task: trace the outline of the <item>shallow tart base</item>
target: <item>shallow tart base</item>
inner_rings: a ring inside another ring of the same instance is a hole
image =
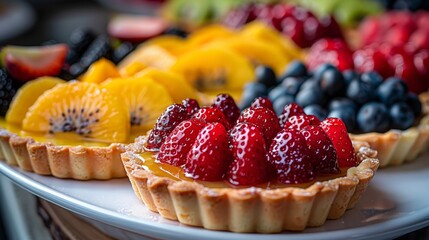
[[[370,149],[366,143],[354,143],[355,148],[360,164],[347,170],[346,176],[327,181],[317,182],[306,188],[289,187],[274,189],[267,189],[251,187],[247,188],[209,188],[197,182],[177,181],[170,178],[156,176],[142,166],[140,155],[143,151],[144,139],[137,139],[136,143],[130,146],[129,150],[121,155],[122,160],[135,193],[140,200],[151,210],[159,213],[162,217],[180,222],[187,225],[198,226],[213,230],[223,230],[235,232],[249,232],[272,233],[280,232],[285,230],[300,231],[308,227],[322,226],[327,219],[339,219],[347,209],[353,208],[363,193],[378,167],[379,163],[375,157],[377,153]]]
[[[0,160],[4,160],[11,165],[17,166],[26,171],[31,171],[43,175],[50,175],[60,178],[70,178],[80,180],[86,180],[95,179],[104,180],[125,177],[126,173],[122,165],[119,155],[125,151],[125,145],[116,143],[105,146],[63,146],[57,145],[47,142],[38,142],[30,137],[22,137],[9,131],[4,129],[0,129]]]

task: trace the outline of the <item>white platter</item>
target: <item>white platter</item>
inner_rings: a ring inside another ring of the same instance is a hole
[[[379,170],[356,208],[347,211],[342,219],[329,221],[322,227],[308,229],[303,232],[287,232],[279,234],[241,234],[226,232],[211,231],[182,225],[174,221],[166,220],[144,207],[135,196],[127,179],[122,179],[107,181],[85,181],[65,180],[47,176],[43,176],[23,171],[16,167],[12,167],[0,161],[0,172],[9,178],[19,186],[49,201],[86,217],[118,228],[145,236],[161,239],[234,239],[256,240],[285,238],[290,239],[390,239],[429,225],[429,153],[413,162],[402,166]]]

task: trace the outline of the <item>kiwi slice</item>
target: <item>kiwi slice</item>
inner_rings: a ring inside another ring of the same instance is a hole
[[[44,92],[29,109],[23,121],[22,129],[29,132],[39,132],[53,135],[63,132],[72,133],[78,138],[98,141],[103,142],[124,142],[128,141],[129,131],[130,127],[127,109],[122,99],[92,83],[82,82],[71,82],[66,84],[60,84],[53,88]]]

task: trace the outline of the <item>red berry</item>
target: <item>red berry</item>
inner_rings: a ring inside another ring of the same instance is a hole
[[[329,38],[336,39],[342,39],[344,38],[340,26],[334,17],[330,15],[331,16],[327,16],[320,19],[320,23],[323,29],[321,30],[325,31],[326,34],[328,34]]]
[[[288,119],[284,126],[284,129],[294,129],[299,131],[303,129],[303,128],[307,126],[314,125],[316,126],[320,124],[320,120],[316,117],[313,115],[300,115],[296,116],[293,116]]]
[[[240,114],[240,110],[236,104],[233,98],[228,94],[220,94],[216,96],[216,97],[213,101],[212,107],[213,106],[218,107],[222,112],[231,126],[233,126],[236,122]]]
[[[193,143],[201,129],[205,126],[205,121],[198,119],[190,119],[182,122],[170,133],[162,145],[159,151],[157,158],[158,161],[175,166],[180,166],[184,164],[186,160],[186,157],[191,148]]]
[[[359,33],[361,36],[363,45],[367,45],[378,40],[380,38],[382,25],[378,17],[374,16],[370,16],[372,17],[367,17],[361,24],[359,27]]]
[[[429,88],[429,81],[427,81],[429,78],[429,50],[427,49],[423,49],[425,50],[421,50],[414,55],[414,64],[416,69],[419,73],[420,76],[419,79],[426,79],[426,81],[423,81],[426,83],[425,88],[425,89]]]
[[[191,149],[187,155],[184,168],[186,176],[199,180],[210,181],[218,181],[223,179],[231,158],[228,146],[228,136],[224,126],[219,123],[208,123],[199,133],[194,142]]]
[[[291,129],[284,129],[278,133],[274,139],[269,151],[268,156],[269,161],[274,167],[276,169],[278,181],[287,184],[296,184],[310,181],[314,179],[314,172],[306,142],[303,136],[298,131]]]
[[[268,179],[268,165],[265,147],[265,140],[260,130],[255,125],[247,123],[239,123],[236,127],[235,135],[232,138],[232,151],[234,159],[230,165],[227,174],[228,181],[232,184],[240,186],[247,185],[254,185],[266,182]]]
[[[407,83],[409,90],[417,94],[426,91],[427,89],[426,81],[419,79],[419,72],[416,68],[414,62],[414,58],[410,53],[402,52],[404,53],[399,53],[392,56],[389,60],[390,65],[395,67],[395,75],[403,80]]]
[[[250,107],[253,108],[259,107],[263,107],[268,109],[274,112],[273,106],[271,100],[269,98],[265,97],[258,97],[251,105]]]
[[[354,66],[352,54],[347,45],[343,40],[337,39],[323,39],[318,41],[311,47],[308,55],[306,61],[308,64],[309,69],[315,70],[319,65],[325,63],[329,63],[335,66],[342,71],[349,69],[354,69]]]
[[[195,114],[200,108],[199,104],[198,104],[197,100],[189,98],[185,98],[187,99],[182,100],[182,104],[187,110],[189,116],[191,116]]]
[[[204,120],[205,122],[210,123],[218,122],[222,124],[223,124],[226,129],[230,129],[231,128],[229,123],[222,112],[218,107],[212,107],[214,106],[210,107],[205,107],[198,110],[193,116],[193,118],[200,119]]]
[[[243,111],[243,112],[238,119],[236,123],[252,123],[256,125],[263,134],[267,146],[270,146],[272,140],[281,129],[278,120],[277,116],[270,110],[262,107],[258,107],[256,108],[249,108]]]
[[[282,113],[279,117],[279,123],[281,127],[282,128],[283,128],[288,119],[293,116],[304,115],[305,115],[304,111],[303,110],[300,106],[295,103],[293,103],[285,106]]]
[[[340,171],[339,170],[336,151],[331,141],[321,127],[317,126],[307,126],[302,129],[301,133],[304,137],[306,141],[309,150],[310,156],[313,162],[314,169],[316,173],[328,174],[337,173]]]
[[[417,30],[411,35],[410,40],[410,44],[413,45],[413,49],[417,50],[424,49],[429,49],[429,28],[427,29],[419,29]]]
[[[177,125],[183,121],[188,119],[189,117],[186,109],[183,105],[179,104],[173,104],[168,107],[159,117],[156,122],[154,127],[150,133],[147,142],[147,149],[154,150],[158,150],[161,146],[164,141],[167,137],[174,129]]]
[[[407,26],[405,25],[398,25],[396,26],[391,28],[385,33],[383,41],[390,43],[393,45],[402,46],[406,44],[404,43],[407,43],[410,37],[411,33],[411,29],[407,28]]]
[[[337,153],[337,160],[340,168],[343,167],[353,167],[357,165],[357,161],[353,146],[348,134],[346,127],[344,123],[341,119],[337,118],[326,118],[320,125],[333,144]]]
[[[372,71],[376,71],[385,78],[387,78],[394,75],[394,70],[387,62],[386,56],[380,52],[374,47],[365,47],[354,52],[353,55],[354,64],[358,72],[362,73]]]
[[[287,16],[289,17],[284,18],[281,23],[282,27],[282,33],[287,36],[291,38],[300,48],[304,48],[308,47],[312,44],[306,39],[304,31],[304,25],[303,21],[301,21],[292,16]]]

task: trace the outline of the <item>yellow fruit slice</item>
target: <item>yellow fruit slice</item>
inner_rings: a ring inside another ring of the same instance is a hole
[[[224,40],[231,37],[235,36],[236,33],[224,26],[219,24],[214,24],[199,29],[192,33],[188,38],[189,45],[193,48],[197,48],[207,44],[215,42],[215,41]]]
[[[81,78],[80,80],[83,82],[101,83],[109,78],[113,78],[121,76],[120,75],[115,65],[110,61],[106,59],[103,58],[93,63],[86,72]]]
[[[171,68],[172,71],[180,74],[193,86],[199,90],[204,91],[211,90],[217,90],[221,91],[227,89],[241,90],[247,82],[254,80],[254,72],[252,64],[244,57],[237,53],[231,50],[214,46],[210,46],[192,51],[185,54],[178,58],[176,63]]]
[[[279,75],[283,72],[285,67],[289,61],[289,60],[279,49],[268,42],[256,38],[250,39],[244,39],[241,37],[237,37],[226,40],[224,43],[220,43],[219,42],[220,46],[224,46],[233,50],[249,59],[253,63],[256,65],[266,65],[272,68]]]
[[[147,68],[147,67],[148,66],[141,62],[134,62],[129,65],[125,67],[120,70],[120,73],[122,77],[131,77],[135,75],[137,73]]]
[[[289,56],[290,59],[303,59],[303,57],[299,47],[298,47],[289,39],[283,36],[278,32],[274,29],[266,24],[261,22],[254,21],[246,25],[242,29],[239,34],[239,35],[244,37],[244,39],[249,38],[255,38],[263,40],[280,49],[285,56]]]
[[[130,127],[127,109],[122,99],[93,83],[81,82],[72,82],[65,84],[61,84],[43,93],[30,108],[25,117],[22,127],[25,131],[55,134],[64,132],[71,133],[78,139],[105,142],[124,142],[128,141],[129,131]]]
[[[143,133],[153,127],[158,117],[167,107],[173,103],[173,101],[165,88],[151,79],[146,77],[135,78],[113,79],[103,83],[102,87],[117,96],[123,99],[127,108],[131,126],[131,133]]]
[[[198,102],[199,100],[196,90],[180,75],[176,73],[170,71],[166,71],[152,68],[146,68],[134,76],[140,78],[150,78],[156,82],[162,85],[169,93],[174,102],[179,103],[184,99],[191,98],[196,99]]]
[[[173,65],[176,60],[176,58],[166,50],[161,47],[153,45],[142,45],[135,50],[126,57],[119,63],[118,67],[120,71],[127,67],[135,62],[139,62],[149,67],[152,67],[160,69],[168,69]]]
[[[185,40],[177,36],[169,35],[164,35],[152,39],[145,42],[145,45],[154,45],[160,47],[164,49],[174,56],[178,56],[182,54],[187,51],[188,47],[187,48],[188,42]]]
[[[66,82],[58,78],[52,77],[41,77],[34,80],[30,81],[25,84],[18,90],[11,103],[8,111],[6,115],[6,121],[20,126],[29,108],[32,106],[39,96],[43,94],[47,90],[52,88],[58,84]]]

